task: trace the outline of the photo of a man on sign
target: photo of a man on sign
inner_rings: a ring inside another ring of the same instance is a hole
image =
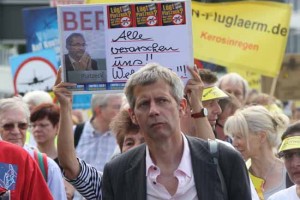
[[[68,54],[65,54],[64,58],[65,58],[64,62],[65,62],[66,71],[70,71],[91,70],[96,70],[98,69],[96,61],[92,59],[86,50],[87,45],[84,36],[80,33],[73,33],[67,37],[66,42],[66,49],[68,50]]]

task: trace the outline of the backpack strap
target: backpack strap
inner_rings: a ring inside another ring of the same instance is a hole
[[[38,164],[44,178],[47,183],[48,177],[48,168],[47,155],[43,153],[39,152],[36,149],[34,152],[34,158]]]
[[[224,196],[225,198],[223,199],[227,200],[228,198],[227,189],[223,174],[222,173],[221,168],[220,168],[218,159],[219,157],[218,142],[215,140],[211,140],[209,139],[208,141],[210,154],[211,154],[213,158],[214,164],[216,164],[217,168],[217,172],[220,179],[221,184],[221,188]]]
[[[74,147],[76,148],[79,142],[80,138],[82,134],[85,123],[80,123],[82,124],[78,124],[75,128],[74,135]]]

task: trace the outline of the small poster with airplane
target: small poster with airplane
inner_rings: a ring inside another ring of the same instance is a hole
[[[11,70],[13,78],[13,82],[15,94],[19,94],[23,95],[27,92],[37,90],[51,91],[55,81],[58,68],[57,63],[55,50],[51,49],[42,50],[30,53],[23,54],[16,56],[10,57],[10,62]]]

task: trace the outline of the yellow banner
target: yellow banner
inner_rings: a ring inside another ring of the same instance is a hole
[[[278,75],[284,54],[289,30],[289,24],[291,16],[291,6],[287,4],[272,2],[259,2],[244,1],[240,2],[220,3],[211,4],[196,2],[192,2],[192,15],[193,31],[194,57],[198,59],[228,67],[241,68],[245,70],[253,71],[259,74],[273,77]]]

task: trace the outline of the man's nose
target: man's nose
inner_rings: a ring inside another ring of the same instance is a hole
[[[153,102],[150,103],[150,107],[149,114],[152,115],[157,115],[159,113],[159,109],[157,104],[153,101]]]
[[[21,132],[21,131],[19,127],[15,125],[14,128],[9,132],[12,134],[20,134]]]
[[[220,103],[216,103],[214,107],[214,113],[218,115],[221,114],[222,110],[219,104]]]
[[[299,168],[300,166],[300,154],[299,151],[296,155],[295,153],[292,159],[292,167]]]

